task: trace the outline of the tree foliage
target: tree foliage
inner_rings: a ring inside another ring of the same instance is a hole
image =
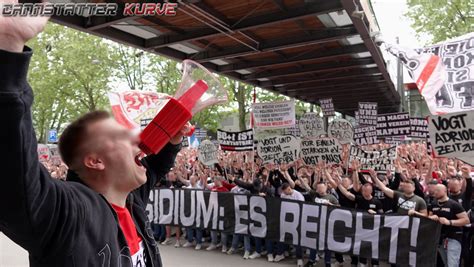
[[[443,0],[407,0],[408,10],[406,14],[412,21],[412,26],[416,31],[418,36],[427,35],[432,37],[431,44],[440,42],[474,31],[474,12],[472,8],[474,5],[474,0],[451,0],[447,1]]]
[[[123,90],[140,90],[155,91],[173,95],[180,85],[182,74],[180,70],[181,64],[157,55],[127,46],[58,25],[49,22],[44,32],[28,44],[34,51],[30,66],[29,81],[34,91],[35,101],[32,108],[34,125],[40,141],[44,142],[48,129],[56,129],[59,133],[71,121],[87,112],[99,109],[108,110],[110,106],[107,96],[108,91]],[[222,105],[210,107],[200,112],[193,117],[192,122],[198,126],[214,132],[218,129],[220,122],[228,116],[238,114],[240,130],[247,129],[246,120],[251,110],[253,99],[254,86],[237,81],[221,76],[220,79],[229,96],[229,102]],[[269,102],[286,100],[288,97],[261,89],[256,87],[256,102]],[[296,100],[296,109],[297,117],[309,110],[309,105]]]

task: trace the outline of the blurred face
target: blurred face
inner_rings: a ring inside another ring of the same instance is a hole
[[[327,194],[327,191],[328,189],[326,184],[320,183],[321,184],[317,184],[317,186],[316,190],[318,194],[323,195],[323,196]]]
[[[372,185],[367,183],[363,186],[362,187],[361,192],[364,198],[369,199],[373,196],[372,195],[373,190]]]
[[[194,186],[196,185],[198,178],[197,176],[193,175],[191,175],[189,180],[191,185]]]
[[[175,172],[169,172],[168,175],[168,180],[171,182],[175,182],[177,178],[177,174],[176,176]]]
[[[446,192],[446,187],[443,185],[436,185],[434,191],[434,197],[437,199],[441,199],[445,197],[447,193]]]
[[[117,190],[124,192],[130,192],[142,185],[147,181],[146,170],[142,165],[140,161],[145,155],[138,149],[139,140],[138,136],[133,134],[131,131],[118,123],[112,118],[102,120],[98,121],[88,126],[89,139],[83,146],[84,153],[83,162],[87,170],[92,171],[91,173],[100,173],[99,177],[105,177],[107,185],[113,187]]]
[[[222,187],[222,183],[220,179],[214,179],[214,185],[217,187]]]
[[[455,193],[460,192],[462,187],[462,183],[460,179],[454,178],[450,178],[448,184],[449,191]]]
[[[437,186],[433,184],[429,184],[428,187],[428,191],[429,195],[434,196],[434,192],[436,187]]]
[[[289,187],[284,190],[282,190],[282,193],[286,195],[291,195],[292,193],[292,191],[291,187]]]
[[[411,195],[415,190],[415,186],[411,183],[401,183],[401,188],[404,193],[408,195]]]
[[[344,188],[348,189],[352,184],[352,180],[350,178],[346,177],[342,179],[342,184]]]

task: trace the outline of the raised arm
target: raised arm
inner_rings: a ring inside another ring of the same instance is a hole
[[[390,198],[394,198],[394,191],[389,188],[382,183],[378,178],[374,170],[372,168],[370,171],[369,169],[370,176],[371,174],[372,179],[380,190],[383,191],[383,192],[386,196]]]
[[[0,153],[0,167],[2,171],[0,191],[0,230],[18,244],[29,251],[31,257],[48,257],[57,252],[57,247],[61,246],[62,253],[69,253],[73,247],[74,238],[84,223],[84,202],[93,200],[84,198],[72,184],[52,179],[47,171],[38,161],[36,135],[33,128],[31,114],[31,106],[33,102],[33,92],[27,81],[27,73],[32,51],[24,46],[26,42],[42,30],[47,21],[46,17],[10,17],[0,16],[0,124],[3,128],[0,132],[0,149],[6,153]],[[0,0],[0,4],[6,2]]]
[[[349,199],[352,201],[355,201],[355,195],[350,192],[341,184],[340,185],[339,183],[338,188],[341,192],[344,195]]]

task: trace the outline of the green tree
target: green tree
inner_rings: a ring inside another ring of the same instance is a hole
[[[408,10],[405,15],[411,19],[413,27],[417,33],[418,37],[422,35],[428,35],[432,37],[431,44],[447,40],[473,31],[474,29],[474,16],[472,8],[474,5],[474,0],[451,0],[447,1],[443,0],[407,0]]]
[[[35,101],[32,108],[34,125],[38,134],[38,139],[42,142],[48,129],[56,129],[60,131],[66,123],[89,111],[108,108],[107,94],[112,71],[115,66],[115,62],[111,56],[111,51],[108,42],[100,38],[51,23],[49,23],[44,32],[27,44],[35,50],[30,64],[29,81],[35,93]]]

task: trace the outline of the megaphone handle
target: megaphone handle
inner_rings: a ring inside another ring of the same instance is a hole
[[[197,102],[201,97],[207,90],[208,89],[208,85],[202,80],[198,80],[195,84],[184,93],[178,100],[187,110],[191,111],[194,107]]]

